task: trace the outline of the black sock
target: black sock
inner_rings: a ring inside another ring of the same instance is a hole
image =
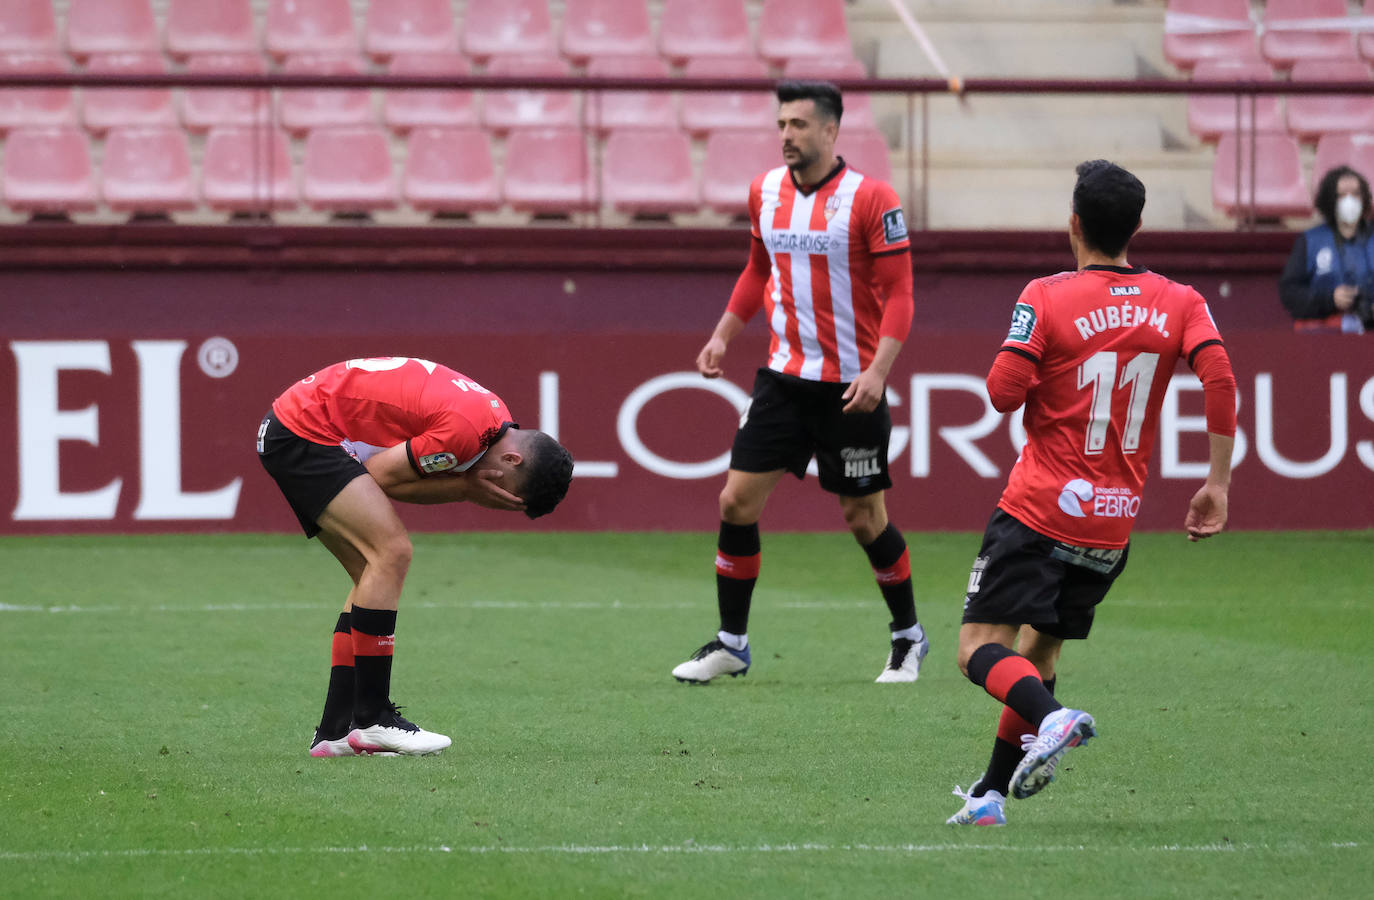
[[[758,524],[736,525],[721,521],[716,558],[718,604],[720,619],[720,630],[734,634],[746,634],[752,594],[760,570],[761,548]]]
[[[376,724],[390,704],[390,679],[392,667],[396,610],[376,610],[353,606],[351,622],[355,655],[355,691],[353,717],[359,728]]]
[[[345,736],[350,729],[354,707],[355,683],[354,653],[350,625],[350,612],[341,612],[335,626],[331,650],[331,666],[329,682],[324,708],[317,731],[322,739],[336,740]]]
[[[918,623],[911,580],[908,546],[899,530],[889,522],[885,529],[869,544],[863,546],[872,567],[881,592],[892,616],[891,631],[902,631]]]

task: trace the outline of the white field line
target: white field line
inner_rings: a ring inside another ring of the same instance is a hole
[[[623,845],[586,845],[570,844],[531,846],[485,845],[465,846],[434,845],[404,847],[380,846],[263,847],[137,848],[118,850],[66,850],[0,851],[0,862],[86,861],[104,859],[137,858],[323,855],[414,855],[452,853],[473,855],[500,854],[570,856],[719,854],[728,855],[839,853],[860,853],[899,855],[1026,852],[1031,853],[1165,854],[1184,853],[1309,853],[1321,850],[1359,849],[1359,842],[1335,842],[1322,844],[1212,843],[1189,845],[1172,845],[1091,847],[1086,845],[1048,845],[1018,846],[994,844],[895,844],[889,845],[802,843],[747,845],[700,845],[690,842],[671,845],[635,844]]]
[[[0,613],[133,613],[146,612],[173,613],[267,611],[307,611],[332,609],[331,600],[323,599],[315,603],[235,603],[188,605],[161,604],[148,606],[111,604],[107,605],[56,605],[0,603]],[[402,609],[545,610],[607,610],[654,611],[703,609],[712,604],[706,599],[696,602],[556,601],[514,601],[492,600],[452,601],[409,601],[402,599]],[[876,601],[783,602],[771,605],[794,610],[842,610],[874,608]]]

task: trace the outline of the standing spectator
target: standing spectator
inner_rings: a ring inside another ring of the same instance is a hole
[[[787,471],[801,478],[815,455],[821,488],[838,495],[844,521],[866,553],[891,616],[889,654],[878,682],[914,682],[929,645],[916,615],[906,541],[888,518],[884,497],[889,486],[888,455],[891,420],[885,394],[886,379],[910,327],[913,307],[909,244],[902,208],[891,186],[852,170],[833,150],[842,114],[841,92],[830,83],[786,81],[778,85],[778,126],[784,164],[757,177],[749,189],[752,253],[719,322],[695,361],[705,378],[720,377],[727,345],[762,308],[772,332],[767,366],[758,370],[750,404],[735,436],[726,483],[719,497],[720,518],[716,579],[720,626],[717,635],[671,673],[680,681],[704,683],[721,674],[744,675],[752,662],[746,625],[762,556],[758,525],[766,500]]]
[[[1299,237],[1280,277],[1280,299],[1300,327],[1329,327],[1356,334],[1374,328],[1374,252],[1371,248],[1371,192],[1367,179],[1347,165],[1329,170],[1320,181],[1313,203],[1324,221]]]

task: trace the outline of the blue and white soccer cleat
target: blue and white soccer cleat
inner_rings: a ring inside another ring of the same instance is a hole
[[[971,796],[983,781],[981,775],[966,792],[956,785],[953,794],[965,800],[964,806],[954,815],[947,819],[947,824],[985,826],[1000,826],[1006,824],[1005,809],[1006,798],[1000,792],[989,790],[979,797]]]
[[[1057,766],[1063,754],[1097,736],[1093,717],[1084,711],[1062,708],[1045,717],[1034,740],[1029,745],[1025,756],[1015,769],[1010,784],[1012,796],[1023,799],[1033,796],[1054,780]]]
[[[751,664],[751,657],[749,647],[736,651],[724,645],[719,639],[711,641],[699,648],[689,660],[675,667],[672,671],[672,676],[682,682],[705,684],[718,675],[729,674],[732,678],[746,674]]]
[[[890,683],[913,682],[918,679],[921,663],[928,653],[930,648],[929,641],[922,628],[920,639],[916,641],[906,638],[896,638],[892,640],[890,654],[886,665],[880,675],[875,679],[875,683]]]

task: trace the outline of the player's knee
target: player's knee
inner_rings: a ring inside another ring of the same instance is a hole
[[[408,535],[403,532],[388,538],[379,545],[377,563],[380,567],[403,577],[407,572],[413,556],[413,545]]]
[[[887,524],[885,516],[878,510],[868,505],[856,504],[846,504],[843,508],[843,514],[846,525],[859,543],[865,546],[873,542],[883,531]]]
[[[721,493],[719,497],[720,516],[722,520],[734,524],[750,524],[758,519],[760,511],[754,499],[728,486]]]

